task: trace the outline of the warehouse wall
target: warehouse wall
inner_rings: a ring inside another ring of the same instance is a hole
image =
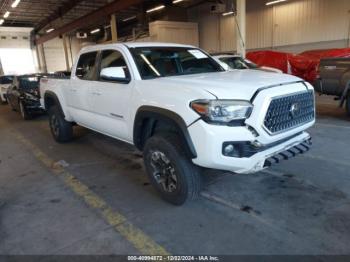
[[[0,71],[4,71],[5,74],[19,74],[34,73],[35,71],[34,60],[35,62],[35,55],[31,49],[30,38],[30,33],[33,28],[26,28],[4,27],[0,27],[0,53],[1,67],[2,67]],[[16,63],[20,59],[21,64]]]
[[[15,48],[30,48],[30,40],[29,42],[31,27],[30,29],[22,28],[16,28],[0,27],[0,48],[10,48],[8,47]]]
[[[346,0],[294,0],[283,4],[266,7],[262,1],[249,1],[248,8],[247,25],[250,30],[247,31],[248,38],[247,41],[247,47],[253,49],[271,47],[277,47],[277,49],[300,49],[303,45],[307,48],[312,47],[308,43],[324,42],[314,48],[342,47],[346,47],[349,35],[350,15],[350,1]],[[267,30],[258,31],[259,27],[267,28]]]
[[[224,17],[218,14],[210,14],[210,2],[199,6],[195,8],[190,9],[188,14],[189,18],[189,21],[198,23],[199,31],[199,37],[200,47],[210,52],[221,51],[227,51],[236,49],[235,32],[235,22],[232,16]]]
[[[56,38],[44,43],[44,45],[46,64],[48,72],[53,72],[57,71],[66,70],[65,54],[64,52],[62,39],[58,38]]]
[[[172,43],[175,42],[183,44],[193,45],[197,46],[199,45],[198,32],[198,24],[196,23],[181,22],[167,21],[156,21],[149,24],[149,33],[151,41],[164,42],[168,42]]]
[[[349,46],[350,16],[350,0],[290,0],[287,2],[271,6],[265,6],[266,0],[247,0],[247,48],[252,50],[259,49],[274,49],[292,52],[298,52],[310,49],[345,47]],[[209,51],[220,51],[235,50],[236,41],[235,36],[235,22],[233,16],[225,17],[215,14],[210,14],[208,3],[200,6],[190,9],[189,16],[191,21],[198,21],[200,30],[200,46]]]
[[[44,48],[44,52],[46,63],[48,73],[49,72],[62,71],[67,69],[66,66],[65,56],[63,44],[63,38],[58,38],[58,37],[43,44]],[[77,55],[82,47],[82,42],[77,39],[78,38],[73,37],[69,38],[67,37],[68,58],[70,68],[74,62]],[[42,57],[40,54],[40,58],[42,62]]]

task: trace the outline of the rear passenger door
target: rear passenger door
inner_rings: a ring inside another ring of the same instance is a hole
[[[131,130],[128,130],[129,113],[133,83],[128,66],[127,61],[121,51],[117,50],[102,50],[100,56],[100,62],[98,76],[98,81],[93,86],[92,93],[94,97],[93,105],[95,116],[95,129],[107,135],[126,141],[130,142],[132,141]]]
[[[76,122],[77,122],[81,125],[88,127],[92,127],[94,123],[93,104],[93,100],[92,91],[94,86],[97,82],[97,63],[98,51],[81,54],[77,65],[74,77],[71,79],[69,88],[67,88],[66,92],[66,96],[68,100],[68,105],[70,109],[70,112]]]

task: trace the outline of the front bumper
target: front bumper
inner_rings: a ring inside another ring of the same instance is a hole
[[[266,150],[258,151],[249,157],[241,157],[243,158],[225,156],[222,152],[223,144],[227,141],[232,141],[233,137],[235,141],[257,141],[257,137],[246,127],[232,127],[208,125],[203,121],[199,121],[188,128],[197,153],[197,158],[192,160],[194,164],[207,168],[216,169],[245,174],[258,172],[270,166],[274,163],[279,162],[283,159],[288,159],[302,152],[296,148],[303,148],[302,144],[307,145],[309,150],[311,143],[311,138],[309,134],[303,131],[300,131],[296,133],[288,139],[284,139],[281,143],[274,143],[273,146],[265,145]]]
[[[305,152],[309,151],[311,146],[312,146],[312,142],[311,137],[310,138],[301,143],[294,146],[284,151],[277,153],[274,155],[268,158],[265,162],[264,167],[271,167],[272,165],[279,164],[281,161],[290,159],[300,154],[304,154]]]
[[[39,100],[28,100],[28,99],[24,101],[24,102],[26,109],[27,110],[32,113],[43,113],[45,111],[41,105],[41,104]]]

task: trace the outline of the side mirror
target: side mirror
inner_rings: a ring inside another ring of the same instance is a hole
[[[230,69],[229,65],[223,62],[220,63],[220,64],[224,69],[225,71],[229,71]]]
[[[216,60],[225,71],[230,71],[230,68],[228,64],[218,59],[216,59]]]
[[[77,68],[76,71],[76,76],[80,78],[84,76],[85,72],[86,71],[82,68]]]
[[[101,70],[100,77],[102,80],[107,81],[113,81],[118,82],[129,83],[130,81],[130,79],[125,72],[125,67],[109,67]]]

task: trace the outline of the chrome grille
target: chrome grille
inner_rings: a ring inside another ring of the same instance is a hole
[[[299,93],[291,95],[280,97],[274,98],[271,102],[267,111],[264,121],[264,126],[270,134],[277,134],[297,127],[307,123],[313,121],[315,117],[314,98],[314,94],[312,90],[307,92]]]

